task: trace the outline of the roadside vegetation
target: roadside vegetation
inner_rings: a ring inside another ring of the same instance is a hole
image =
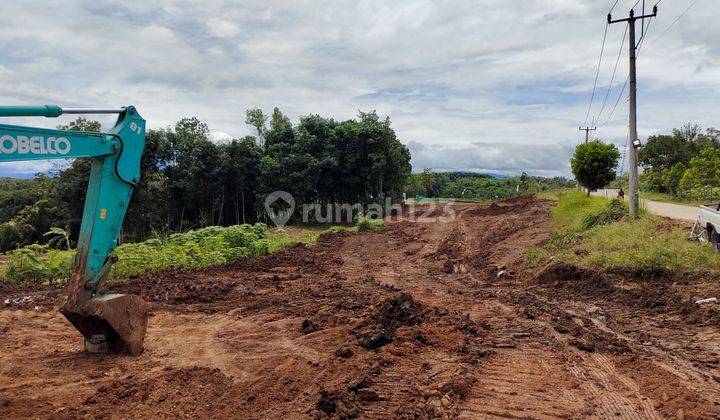
[[[682,127],[673,130],[671,134],[661,134],[649,137],[639,152],[640,163],[643,169],[639,177],[641,197],[650,200],[683,204],[695,206],[720,199],[720,130],[711,127],[703,132],[699,126],[688,123]],[[628,188],[628,179],[626,174],[611,182],[609,188]]]
[[[191,269],[226,263],[235,260],[262,256],[298,243],[313,244],[324,234],[345,231],[355,232],[381,229],[385,226],[384,221],[358,217],[354,226],[310,227],[288,227],[269,229],[263,222],[252,225],[237,225],[225,227],[214,226],[171,235],[165,238],[156,238],[141,242],[124,244],[117,247],[114,253],[118,256],[118,262],[112,266],[109,282],[120,282],[150,270],[169,269]],[[64,285],[69,278],[75,254],[73,250],[50,249],[48,245],[35,244],[12,251],[0,267],[0,277],[5,282],[17,284],[39,284]]]
[[[705,199],[693,198],[689,196],[683,196],[670,194],[665,192],[650,191],[640,190],[640,198],[654,201],[686,205],[695,207],[710,202],[707,198]],[[610,189],[624,189],[625,192],[629,191],[629,183],[628,174],[623,175],[618,177],[606,187]],[[640,174],[641,186],[642,187],[643,174]]]
[[[643,212],[638,220],[630,220],[626,203],[616,200],[609,200],[599,197],[589,197],[578,191],[567,191],[558,194],[558,203],[553,211],[554,233],[548,244],[540,248],[532,248],[525,252],[525,262],[532,267],[537,267],[552,261],[559,261],[589,268],[597,268],[622,273],[630,273],[641,277],[650,274],[674,272],[679,273],[705,273],[720,274],[720,259],[707,243],[689,242],[689,227]]]

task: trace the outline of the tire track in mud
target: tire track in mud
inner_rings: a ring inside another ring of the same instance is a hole
[[[686,337],[668,328],[652,312],[628,310],[629,302],[609,300],[581,287],[573,291],[538,282],[535,273],[521,266],[522,251],[548,239],[550,202],[522,197],[491,205],[457,205],[457,219],[447,223],[392,222],[385,231],[328,235],[312,247],[293,247],[264,258],[189,272],[158,272],[132,281],[126,291],[141,291],[155,306],[148,337],[148,351],[139,358],[95,358],[80,352],[80,343],[67,327],[56,324],[58,315],[21,322],[0,310],[0,319],[8,321],[11,337],[23,337],[21,347],[0,339],[0,376],[6,371],[14,374],[0,399],[0,417],[28,417],[19,407],[32,399],[48,401],[45,405],[33,403],[35,416],[73,415],[95,417],[114,412],[127,417],[173,416],[270,418],[345,417],[382,418],[404,417],[522,418],[593,417],[650,418],[673,416],[681,408],[689,416],[712,415],[718,388],[693,362],[687,350],[673,354],[671,347]],[[667,347],[643,346],[638,336],[625,334],[624,323],[642,331],[643,322],[661,325],[647,330],[669,343]],[[52,389],[65,381],[75,386],[73,399],[67,389]],[[33,376],[44,377],[54,371],[52,380],[29,381]],[[707,351],[697,357],[712,358],[712,345],[706,344]],[[23,345],[32,349],[32,356],[23,353]]]

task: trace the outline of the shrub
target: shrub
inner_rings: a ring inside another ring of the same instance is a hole
[[[627,203],[616,199],[610,201],[603,207],[599,209],[591,211],[584,216],[581,223],[581,230],[589,230],[596,226],[605,225],[621,221],[629,215],[629,209]]]
[[[43,282],[53,283],[58,282],[63,283],[69,278],[72,266],[74,256],[74,252],[53,250],[47,251],[43,246],[32,245],[27,247],[19,249],[10,253],[5,269],[4,278],[7,282],[18,284],[38,283]]]
[[[586,215],[595,211],[599,211],[605,206],[607,202],[604,198],[586,195],[579,191],[573,190],[558,194],[558,202],[552,211],[553,220],[558,227],[563,229],[581,231],[581,224]]]
[[[270,249],[267,226],[261,223],[254,225],[242,225],[226,227],[211,227],[172,235],[165,240],[155,238],[144,242],[124,244],[117,247],[114,252],[118,257],[118,262],[113,265],[110,275],[111,280],[123,279],[151,270],[174,268],[185,269],[199,268],[219,264],[238,259],[266,255]],[[3,277],[8,282],[19,283],[66,282],[70,275],[75,251],[48,250],[45,246],[31,245],[12,252],[9,257]]]
[[[384,228],[385,224],[384,220],[380,219],[372,219],[361,215],[357,215],[355,219],[355,226],[358,232],[361,232],[371,230],[378,230]]]

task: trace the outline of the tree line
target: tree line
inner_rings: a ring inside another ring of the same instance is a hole
[[[720,197],[720,130],[711,127],[704,131],[698,125],[687,124],[680,128],[673,129],[671,134],[661,134],[650,136],[638,151],[639,164],[642,170],[639,176],[640,190],[668,194],[678,198],[699,200],[702,199],[715,199]],[[621,156],[616,146],[597,140],[578,145],[571,160],[572,171],[578,181],[590,191],[608,186],[615,188],[627,188],[628,182],[627,173],[616,178],[616,170]]]
[[[687,124],[682,127],[674,129],[671,134],[662,134],[649,137],[646,143],[639,151],[639,161],[643,168],[643,172],[640,178],[641,188],[646,191],[665,193],[681,198],[698,199],[710,199],[720,197],[720,130],[710,128],[704,131],[696,124]]]
[[[408,197],[446,198],[476,200],[483,201],[505,199],[521,194],[533,193],[564,188],[570,188],[576,185],[575,181],[562,177],[546,178],[524,174],[514,177],[495,177],[485,174],[466,172],[436,172],[426,168],[421,172],[411,174],[408,181],[407,192]]]
[[[257,134],[219,144],[211,141],[207,124],[195,118],[183,118],[173,127],[148,131],[141,166],[141,181],[133,194],[123,229],[124,241],[138,241],[153,236],[213,225],[224,226],[268,220],[263,203],[268,194],[280,190],[292,193],[297,203],[320,204],[339,202],[365,205],[400,199],[411,171],[409,151],[397,138],[388,118],[382,118],[375,112],[361,112],[356,119],[340,121],[315,115],[303,116],[295,125],[277,107],[268,117],[259,109],[248,110],[246,122],[254,127]],[[31,244],[48,242],[45,234],[53,227],[64,228],[75,241],[80,225],[91,162],[87,159],[75,159],[69,166],[57,167],[49,175],[39,174],[32,180],[0,180],[0,252]],[[80,118],[62,129],[99,132],[100,123]]]

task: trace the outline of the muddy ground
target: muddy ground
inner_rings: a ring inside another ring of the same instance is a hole
[[[358,417],[379,418],[492,417],[537,418],[710,418],[720,415],[720,315],[715,306],[695,306],[692,301],[720,291],[720,279],[661,274],[640,279],[620,273],[592,272],[558,264],[533,270],[522,267],[522,251],[548,240],[550,233],[549,201],[521,198],[490,205],[455,204],[456,220],[425,223],[395,221],[384,232],[342,233],[324,236],[315,247],[296,246],[267,257],[196,271],[166,271],[142,276],[115,290],[139,294],[153,305],[144,354],[138,358],[84,353],[80,337],[56,310],[63,292],[45,287],[23,288],[0,286],[0,299],[12,301],[0,311],[0,417],[149,418],[159,417],[266,418]],[[417,215],[442,216],[442,210],[422,211]]]

